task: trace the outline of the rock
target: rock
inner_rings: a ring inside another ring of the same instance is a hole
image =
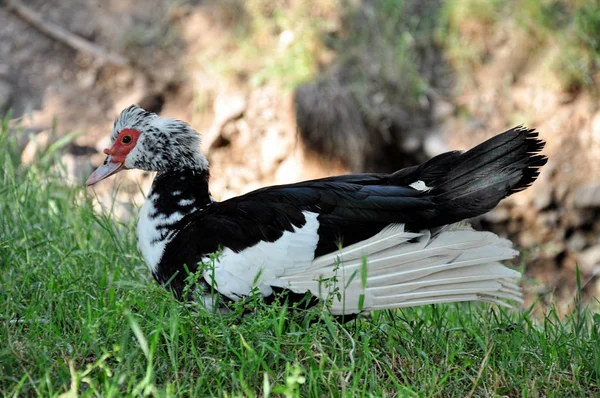
[[[428,134],[423,143],[423,148],[428,157],[433,157],[450,150],[443,139],[440,134],[436,133]]]
[[[577,231],[568,239],[567,244],[567,248],[572,251],[575,252],[579,252],[583,250],[588,244],[586,237],[581,231]]]
[[[600,207],[600,183],[592,183],[579,187],[574,194],[574,207],[581,208]]]
[[[94,68],[88,68],[77,73],[77,77],[80,87],[81,87],[87,90],[92,88],[97,81],[98,73]]]
[[[270,126],[267,130],[265,135],[261,142],[261,169],[263,172],[267,172],[280,163],[288,154],[289,142],[284,131],[276,126]]]
[[[600,245],[598,245],[587,249],[583,251],[577,255],[577,262],[580,270],[582,274],[587,275],[592,274],[597,266],[600,265]]]
[[[133,69],[125,68],[119,68],[113,72],[112,78],[114,82],[118,87],[123,88],[130,87],[128,86],[133,85],[136,79],[135,72]]]
[[[529,248],[539,244],[539,240],[537,236],[533,234],[529,231],[525,230],[526,231],[521,232],[518,237],[518,243],[521,247],[525,248]]]
[[[498,207],[484,215],[484,219],[488,222],[493,223],[501,223],[506,221],[510,219],[510,211],[508,208],[504,207]]]
[[[433,103],[432,116],[435,121],[439,122],[444,120],[452,116],[456,109],[456,108],[451,102],[444,100],[440,98],[436,98]]]
[[[564,235],[564,229],[559,228],[560,216],[558,212],[554,211],[550,211],[548,212],[543,212],[537,213],[537,216],[535,220],[535,225],[537,228],[534,227],[538,239],[546,240],[552,236]]]
[[[222,137],[223,138],[224,128],[230,121],[241,118],[246,110],[247,106],[247,102],[245,98],[242,94],[224,94],[220,93],[215,99],[213,103],[213,111],[215,116],[211,125],[207,132],[202,136],[202,147],[207,151],[219,146]]]
[[[0,113],[3,114],[10,107],[13,91],[12,86],[8,83],[4,81],[0,80]]]
[[[593,136],[598,137],[600,140],[600,112],[597,112],[594,116],[592,120],[591,127]]]
[[[235,123],[227,123],[221,130],[221,136],[224,140],[228,140],[230,141],[233,137],[237,136],[239,132]]]
[[[223,125],[229,121],[241,117],[244,113],[247,107],[247,102],[244,95],[238,93],[234,94],[222,93],[215,98],[213,105],[213,110],[215,115],[214,122]]]
[[[554,240],[547,243],[539,247],[539,254],[542,258],[551,259],[556,259],[563,253],[564,253],[566,248],[563,240],[559,239],[560,240]]]
[[[555,188],[555,196],[557,201],[561,203],[564,203],[566,197],[569,192],[570,188],[568,184],[562,183],[558,183],[558,184]]]
[[[112,112],[110,112],[110,118],[114,117],[114,114],[118,114],[127,107],[133,104],[139,104],[150,92],[148,83],[145,77],[136,75],[131,71],[126,68],[122,68],[122,70],[119,70],[115,76],[115,84],[119,87],[126,89],[123,94],[114,103]]]
[[[560,216],[558,212],[554,211],[548,211],[550,212],[545,212],[538,214],[537,222],[541,227],[545,227],[550,229],[553,228],[557,227],[560,221]]]
[[[534,207],[539,211],[548,208],[552,203],[552,199],[553,190],[551,184],[541,184],[535,192],[535,196],[534,196],[533,201]]]
[[[415,136],[408,136],[401,142],[402,150],[405,152],[410,153],[414,153],[418,151],[421,146],[421,142],[419,138]]]
[[[281,32],[279,36],[278,51],[282,52],[290,46],[295,39],[295,35],[293,31],[289,30],[284,30],[286,31]]]
[[[277,170],[275,174],[275,184],[286,184],[298,181],[300,177],[300,173],[297,156],[288,156],[281,164]]]
[[[267,122],[272,121],[275,119],[275,113],[274,109],[271,108],[267,108],[266,110],[265,108],[261,114],[262,119]]]
[[[581,210],[567,209],[563,212],[562,217],[561,224],[572,228],[582,228],[589,224],[593,219],[593,215],[591,211],[587,209]]]
[[[0,77],[5,77],[9,75],[10,69],[9,65],[4,63],[0,63]]]

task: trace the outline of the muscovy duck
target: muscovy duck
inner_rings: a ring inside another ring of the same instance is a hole
[[[441,154],[420,165],[399,170],[391,174],[353,174],[264,188],[221,202],[214,201],[209,192],[209,163],[200,150],[200,137],[188,124],[152,113],[134,105],[123,110],[116,120],[111,135],[112,147],[104,150],[107,159],[87,180],[88,187],[122,170],[137,169],[158,172],[141,211],[137,229],[139,249],[155,279],[183,301],[188,273],[200,273],[192,294],[209,308],[215,308],[215,291],[220,297],[219,303],[235,301],[256,293],[268,298],[283,291],[298,295],[307,293],[317,299],[329,299],[333,315],[352,315],[362,311],[464,301],[484,301],[508,305],[504,300],[522,301],[521,291],[515,279],[521,275],[499,263],[517,256],[510,242],[491,233],[475,231],[462,221],[489,211],[502,199],[531,185],[547,160],[540,152],[545,145],[532,128],[516,127],[496,136],[466,152],[454,151]],[[205,265],[211,254],[220,251],[212,266]]]

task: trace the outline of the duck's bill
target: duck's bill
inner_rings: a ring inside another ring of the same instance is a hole
[[[124,163],[112,162],[109,161],[97,168],[88,178],[85,185],[89,186],[93,185],[102,180],[108,177],[117,173],[125,168]]]

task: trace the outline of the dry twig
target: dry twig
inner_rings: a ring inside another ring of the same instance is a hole
[[[44,21],[42,16],[22,4],[17,0],[6,0],[7,8],[21,18],[46,35],[69,46],[77,51],[85,53],[93,57],[103,63],[108,63],[119,66],[128,66],[130,63],[127,58],[119,54],[108,51],[101,47],[72,33],[65,29],[51,22]]]

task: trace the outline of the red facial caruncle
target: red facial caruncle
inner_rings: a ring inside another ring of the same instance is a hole
[[[138,130],[126,128],[121,131],[118,135],[116,141],[110,149],[104,149],[104,153],[111,156],[111,161],[124,163],[126,157],[133,148],[134,148],[141,133]]]
[[[86,181],[86,185],[90,186],[126,168],[125,164],[125,160],[128,155],[135,146],[141,134],[138,130],[126,128],[119,133],[114,143],[110,149],[104,149],[104,153],[110,156],[109,160],[95,170]]]

